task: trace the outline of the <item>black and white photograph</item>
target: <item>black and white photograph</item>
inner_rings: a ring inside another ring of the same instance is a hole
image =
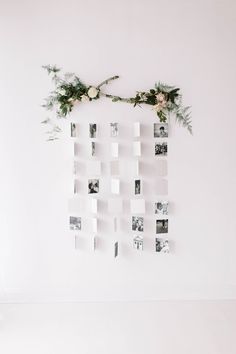
[[[136,216],[132,216],[132,231],[136,231],[143,232],[144,230],[144,218],[142,217]]]
[[[91,156],[95,156],[95,143],[93,140],[91,143]]]
[[[88,194],[92,194],[100,192],[99,191],[99,179],[89,179],[88,182]]]
[[[155,156],[167,156],[167,142],[162,142],[164,143],[155,143]]]
[[[134,182],[134,194],[136,195],[140,195],[141,193],[141,181],[140,179],[136,179]]]
[[[168,201],[159,201],[155,203],[155,214],[162,215],[168,215]]]
[[[133,241],[133,245],[134,249],[141,251],[143,250],[143,237],[138,235],[139,236],[134,237]]]
[[[117,137],[118,135],[118,123],[110,123],[110,136],[113,137]]]
[[[92,138],[96,138],[97,132],[97,124],[93,123],[90,123],[89,126],[89,137]]]
[[[77,135],[77,130],[76,123],[71,122],[71,137],[76,137]]]
[[[114,245],[114,257],[116,258],[118,255],[118,242],[115,242]]]
[[[156,221],[156,233],[159,234],[164,233],[168,233],[168,219],[159,219],[157,220]]]
[[[168,137],[168,123],[154,123],[154,137],[157,138],[164,138]]]
[[[156,252],[165,253],[169,253],[169,241],[166,239],[156,238],[156,242],[155,247]]]
[[[81,230],[81,217],[74,216],[70,216],[69,221],[70,226],[70,230],[77,230],[75,231]]]

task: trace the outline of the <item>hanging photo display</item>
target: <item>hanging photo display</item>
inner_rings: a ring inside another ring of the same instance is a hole
[[[182,105],[182,95],[179,88],[158,82],[148,91],[136,91],[135,95],[127,98],[103,92],[103,87],[120,77],[114,76],[109,78],[96,85],[88,85],[84,83],[74,74],[61,74],[61,70],[51,64],[43,67],[52,78],[55,88],[45,100],[44,108],[54,112],[54,118],[50,117],[42,122],[51,128],[47,129],[49,142],[56,140],[62,132],[60,125],[62,117],[67,118],[77,105],[86,104],[104,97],[115,102],[124,102],[138,108],[146,106],[151,108],[158,119],[153,123],[135,121],[130,123],[126,122],[125,128],[117,117],[107,123],[99,122],[97,117],[92,117],[91,121],[86,120],[86,131],[79,119],[69,123],[69,130],[68,134],[73,142],[72,152],[74,159],[72,169],[74,185],[71,189],[75,201],[73,210],[69,216],[69,230],[74,236],[76,251],[80,248],[85,232],[90,241],[90,249],[97,254],[100,250],[104,240],[100,242],[104,227],[108,229],[109,222],[104,221],[104,212],[110,219],[110,228],[111,238],[106,240],[112,244],[114,258],[121,257],[123,248],[119,236],[124,231],[130,235],[129,244],[132,248],[134,253],[139,251],[143,254],[151,243],[153,252],[166,254],[170,252],[169,231],[169,209],[167,175],[168,138],[171,134],[170,121],[173,117],[192,134],[190,107]],[[152,161],[149,171],[154,171],[147,177],[145,170],[147,163],[145,159],[149,148]],[[99,160],[100,152],[106,150],[106,159]],[[152,200],[145,198],[145,194],[152,189]],[[130,131],[129,151],[125,141]],[[101,145],[106,134],[107,147]],[[86,133],[87,142],[85,150],[83,146]],[[126,167],[126,179],[122,174]],[[124,168],[124,159],[129,161]],[[80,212],[76,209],[76,205],[80,205]],[[149,240],[152,231],[152,244]],[[131,152],[127,157],[127,151]]]

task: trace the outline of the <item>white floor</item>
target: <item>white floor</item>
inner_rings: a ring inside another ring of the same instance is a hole
[[[203,301],[189,302],[183,301],[169,302],[162,301],[147,303],[92,303],[58,304],[4,304],[0,305],[0,353],[7,354],[151,354],[236,354],[235,332],[236,326],[236,301]]]

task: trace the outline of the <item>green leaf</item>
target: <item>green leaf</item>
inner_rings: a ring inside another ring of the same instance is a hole
[[[115,96],[112,98],[112,102],[116,102],[121,100],[121,98],[117,96]]]
[[[157,114],[159,118],[161,123],[165,123],[167,121],[167,117],[165,113],[162,111],[158,112],[157,113]]]

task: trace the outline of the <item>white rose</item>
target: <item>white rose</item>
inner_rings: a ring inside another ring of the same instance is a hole
[[[73,98],[69,98],[68,101],[69,102],[71,102],[75,100]]]
[[[89,97],[86,95],[82,95],[81,98],[81,102],[88,102],[89,101]]]
[[[98,89],[94,87],[90,87],[87,93],[90,98],[94,98],[97,97],[99,90]]]

